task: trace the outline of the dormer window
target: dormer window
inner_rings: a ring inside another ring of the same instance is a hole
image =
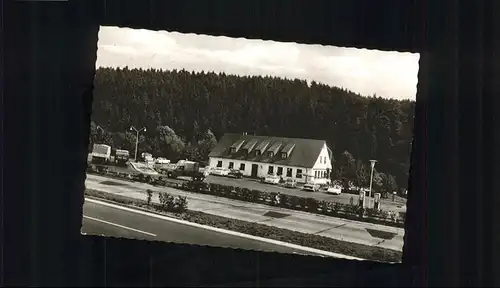
[[[240,140],[236,142],[232,145],[231,145],[230,149],[230,153],[233,153],[231,154],[238,152],[242,146],[244,142],[244,140]]]
[[[259,150],[255,150],[255,154],[256,156],[260,156],[261,155],[261,151]]]
[[[294,148],[295,148],[295,144],[293,143],[289,143],[280,151],[281,155],[282,160],[283,159],[288,158],[291,154]]]
[[[272,158],[273,156],[274,158],[274,152],[272,151],[268,151],[268,157]]]

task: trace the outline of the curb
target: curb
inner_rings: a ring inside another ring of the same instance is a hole
[[[136,182],[125,179],[116,179],[125,182],[143,185],[149,185],[156,192],[164,192],[160,190],[166,188],[179,190],[179,192],[190,195],[186,197],[196,198],[207,197],[212,197],[216,199],[212,200],[208,200],[208,202],[218,203],[220,200],[224,201],[233,201],[243,205],[256,205],[261,206],[266,209],[274,209],[288,213],[296,214],[296,213],[308,216],[311,216],[323,218],[328,218],[328,217],[355,224],[356,225],[373,225],[387,227],[391,229],[401,229],[404,234],[405,226],[401,227],[394,225],[385,225],[380,223],[376,223],[368,221],[362,221],[358,219],[354,219],[349,217],[338,217],[317,213],[305,211],[298,209],[297,210],[268,204],[264,203],[259,203],[230,198],[206,193],[196,192],[183,190],[178,187],[164,186],[159,186],[148,183]],[[109,178],[109,176],[96,175],[96,176],[105,178]],[[226,204],[232,206],[237,207],[237,204]],[[196,199],[198,200],[207,201],[202,199]]]
[[[317,254],[321,256],[340,258],[351,260],[355,260],[366,261],[366,259],[351,256],[327,251],[317,249],[298,245],[276,240],[251,235],[233,231],[209,226],[174,218],[140,210],[113,204],[106,202],[85,197],[85,201],[117,209],[142,215],[167,221],[174,222],[179,224],[193,227],[229,235],[248,239],[285,247],[311,253]]]

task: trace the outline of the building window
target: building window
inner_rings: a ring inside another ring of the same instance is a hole
[[[281,153],[281,157],[284,159],[287,158],[287,153]]]
[[[315,178],[319,178],[318,176],[318,172],[320,171],[315,171]]]
[[[274,167],[273,166],[269,166],[268,169],[268,174],[271,174],[269,175],[273,174],[274,170]]]
[[[217,167],[222,167],[222,161],[219,160],[217,164]]]
[[[236,152],[236,148],[232,147],[230,151],[231,153],[235,153]]]
[[[278,167],[277,170],[277,175],[279,176],[283,175],[283,167]]]
[[[274,152],[272,151],[268,151],[268,156],[272,158],[273,156],[274,158]]]
[[[231,169],[235,168],[234,167],[234,162],[229,162],[228,168]]]
[[[260,150],[256,150],[255,153],[256,156],[260,156],[261,155]]]
[[[240,165],[240,170],[243,171],[245,170],[245,165],[246,164],[242,163]]]
[[[287,171],[286,176],[288,177],[292,177],[292,168],[287,168]]]
[[[296,174],[296,178],[302,178],[302,169],[297,169]]]

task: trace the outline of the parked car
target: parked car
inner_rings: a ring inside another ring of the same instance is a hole
[[[155,164],[170,164],[171,161],[167,159],[162,157],[158,157],[157,159],[156,157]]]
[[[326,190],[327,192],[332,194],[339,195],[342,193],[342,187],[337,185],[335,185],[333,186],[327,187]]]
[[[315,192],[319,190],[319,185],[315,184],[307,183],[308,184],[304,184],[303,189],[303,190],[308,191]]]
[[[275,175],[267,175],[264,179],[264,183],[273,184],[279,184],[280,180],[280,177]]]
[[[228,174],[229,177],[238,178],[236,179],[241,179],[243,177],[243,173],[239,170],[235,169],[231,169],[229,173]]]
[[[287,188],[295,188],[297,183],[296,183],[295,179],[291,178],[287,178],[285,181],[284,186]]]
[[[212,175],[221,176],[228,176],[230,171],[229,169],[220,167],[217,167],[210,172]]]

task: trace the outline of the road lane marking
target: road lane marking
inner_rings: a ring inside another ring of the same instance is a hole
[[[233,231],[200,224],[178,219],[156,214],[134,209],[93,199],[85,198],[85,201],[92,203],[133,213],[176,223],[207,230],[248,239],[253,240],[297,250],[299,250],[316,254],[330,257],[364,261],[365,259],[342,254],[317,249],[298,245],[280,241],[251,235]]]
[[[151,233],[136,229],[125,226],[107,221],[84,215],[83,218],[99,222],[113,226],[118,227],[123,229],[132,231],[155,237],[158,235]]]

